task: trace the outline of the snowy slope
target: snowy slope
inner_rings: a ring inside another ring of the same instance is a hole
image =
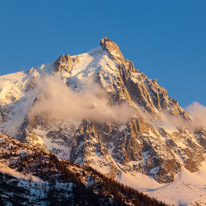
[[[186,205],[190,206],[195,205],[206,205],[206,162],[202,162],[202,166],[198,172],[194,173],[189,172],[188,170],[184,168],[176,175],[175,179],[172,183],[166,184],[160,184],[147,176],[140,173],[136,173],[135,175],[123,174],[117,179],[122,183],[129,186],[133,187],[133,188],[143,192],[148,195],[164,202],[171,205]]]
[[[174,181],[174,182],[147,192],[145,193],[147,194],[160,200],[160,199],[165,202],[176,205],[205,205],[206,203],[206,162],[202,162],[202,166],[198,172],[194,173],[189,172],[189,171],[184,168],[182,168],[181,172],[177,175]]]

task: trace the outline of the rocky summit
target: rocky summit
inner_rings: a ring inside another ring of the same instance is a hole
[[[156,79],[150,79],[143,73],[135,68],[133,62],[125,59],[117,44],[110,39],[106,37],[100,40],[100,45],[86,53],[73,56],[66,54],[51,63],[32,68],[28,71],[5,75],[0,77],[0,132],[47,152],[51,152],[59,158],[65,160],[70,160],[83,166],[89,166],[104,174],[106,177],[114,179],[172,204],[177,204],[170,195],[164,199],[160,194],[149,192],[155,189],[170,185],[177,181],[178,175],[185,171],[192,175],[197,173],[204,166],[206,146],[206,128],[196,128],[192,126],[192,117],[179,105],[178,101],[168,96],[167,90],[159,86]],[[48,77],[54,80],[57,76],[62,83],[52,86],[52,81],[48,81]],[[195,197],[190,203],[196,202],[200,205],[203,200],[199,200]],[[151,182],[151,186],[147,186],[146,182]],[[60,88],[55,94],[54,90]],[[57,115],[52,115],[55,110]]]

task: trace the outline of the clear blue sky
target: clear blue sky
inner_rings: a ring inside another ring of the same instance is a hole
[[[160,85],[167,89],[170,96],[178,100],[181,106],[187,106],[195,100],[206,106],[206,0],[118,0],[106,0],[102,1],[94,0],[28,0],[0,0],[0,75],[28,69],[28,68],[53,61],[59,57],[62,53],[77,54],[82,53],[98,46],[100,39],[106,35],[118,44],[125,57],[134,62],[136,69],[140,69],[144,73],[150,78],[157,78]]]

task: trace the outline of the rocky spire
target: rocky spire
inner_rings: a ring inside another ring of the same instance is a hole
[[[109,54],[111,59],[115,60],[118,64],[124,63],[124,61],[125,61],[122,53],[119,48],[117,44],[110,39],[106,37],[105,37],[101,39],[100,44],[102,46],[103,50],[106,50]]]

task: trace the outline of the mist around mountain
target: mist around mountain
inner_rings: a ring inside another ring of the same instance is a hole
[[[118,46],[106,36],[100,42],[98,47],[86,53],[72,56],[66,53],[53,62],[32,68],[27,71],[6,75],[0,77],[0,131],[4,134],[16,139],[26,145],[36,148],[45,153],[43,159],[50,154],[58,163],[63,161],[61,168],[78,167],[70,165],[80,165],[81,171],[87,168],[101,176],[103,184],[98,187],[101,191],[105,181],[112,181],[116,184],[122,183],[168,204],[181,205],[206,205],[206,165],[205,159],[206,143],[206,107],[195,102],[186,108],[182,108],[175,99],[169,97],[167,90],[158,85],[157,79],[150,79],[143,73],[135,68],[132,62],[124,58]],[[6,168],[5,160],[6,158],[4,154],[1,160],[4,168],[17,170],[22,176],[18,163],[13,169],[10,163]],[[116,205],[117,196],[103,197],[107,204]],[[130,204],[137,205],[141,202],[128,202],[123,193],[118,194],[122,199],[122,204]],[[44,175],[36,174],[40,181],[52,181],[50,176],[45,180]],[[89,188],[88,184],[84,184],[84,190],[86,195]],[[92,201],[99,201],[97,197],[91,196]],[[55,197],[57,191],[55,188],[51,196]],[[66,161],[73,161],[69,165],[65,167]],[[136,194],[136,190],[131,190],[131,194]],[[74,174],[78,176],[79,172],[75,170]],[[59,176],[64,175],[61,169]],[[67,191],[63,190],[62,195]],[[121,185],[116,187],[126,187]],[[28,178],[24,175],[23,179]],[[11,154],[13,149],[12,145]]]

